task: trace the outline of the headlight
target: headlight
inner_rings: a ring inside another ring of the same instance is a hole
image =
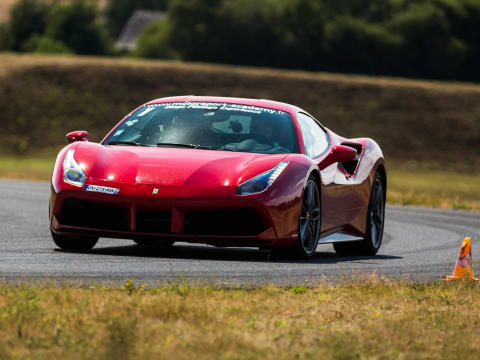
[[[68,150],[63,164],[63,171],[64,181],[70,184],[75,186],[82,187],[85,182],[86,178],[84,173],[74,158],[74,150]]]
[[[288,161],[282,161],[273,168],[242,183],[238,185],[237,192],[238,195],[245,195],[258,193],[262,192],[268,188],[282,172],[286,168],[289,163]]]

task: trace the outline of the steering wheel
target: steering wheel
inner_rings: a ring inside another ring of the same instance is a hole
[[[260,134],[249,134],[247,138],[252,139],[256,141],[261,144],[268,145],[272,147],[274,147],[274,146],[270,139],[265,136],[266,135]]]

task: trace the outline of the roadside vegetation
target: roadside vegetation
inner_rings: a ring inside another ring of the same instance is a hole
[[[334,72],[467,81],[480,81],[480,45],[477,38],[480,28],[480,0],[261,0],[114,0],[110,1],[82,0],[18,0],[11,9],[9,20],[0,24],[0,50],[45,53],[106,54],[231,64]],[[135,10],[165,11],[166,19],[150,24],[142,33],[134,51],[125,55],[113,46],[125,24]]]
[[[135,54],[140,56],[162,58],[176,56],[183,60],[337,72],[455,80],[480,81],[480,74],[477,65],[480,61],[480,49],[477,35],[480,30],[480,0],[265,0],[261,1],[243,0],[170,0],[166,20],[153,25],[143,33]]]
[[[311,287],[300,285],[292,287],[224,288],[208,284],[194,285],[183,282],[177,282],[154,288],[126,281],[122,286],[106,287],[94,283],[90,286],[43,284],[0,284],[0,358],[61,359],[67,358],[178,359],[256,359],[310,359],[378,359],[420,358],[439,359],[479,359],[480,345],[477,340],[480,312],[477,304],[480,300],[480,286],[467,283],[435,283],[423,285],[399,281],[390,281],[374,276],[367,276],[361,280],[350,280],[338,285],[321,284]]]
[[[48,181],[51,177],[56,155],[52,154],[41,155],[43,156],[29,157],[0,157],[0,178],[24,180],[43,181]]]
[[[387,204],[408,205],[458,209],[463,210],[480,210],[480,170],[476,169],[466,172],[459,170],[446,169],[438,168],[430,169],[424,165],[418,165],[414,168],[409,165],[398,165],[393,164],[389,167],[388,180]]]

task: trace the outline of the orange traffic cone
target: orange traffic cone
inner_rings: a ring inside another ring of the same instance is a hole
[[[479,279],[474,278],[474,272],[472,268],[471,243],[471,239],[467,236],[463,241],[461,246],[460,251],[459,257],[456,263],[452,276],[447,276],[445,280],[449,281],[461,279],[470,279],[476,282],[480,281]]]

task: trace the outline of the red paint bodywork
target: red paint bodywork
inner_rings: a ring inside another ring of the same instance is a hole
[[[327,152],[314,160],[306,156],[297,114],[305,111],[294,106],[274,101],[230,98],[184,96],[158,99],[147,104],[166,102],[221,102],[259,106],[288,112],[294,120],[300,148],[300,154],[281,154],[277,155],[209,150],[159,147],[108,146],[84,141],[77,141],[66,146],[58,155],[52,177],[50,204],[50,221],[52,231],[59,234],[80,234],[104,237],[123,238],[173,239],[179,241],[200,242],[227,246],[285,246],[294,244],[298,236],[298,219],[304,187],[311,174],[318,179],[321,196],[322,210],[321,237],[338,231],[361,237],[365,234],[367,209],[373,177],[376,171],[382,171],[386,177],[383,155],[378,145],[371,138],[345,139],[326,129],[330,138],[330,146]],[[183,233],[185,212],[218,209],[241,209],[255,209],[265,225],[265,230],[258,234],[250,236],[221,236],[190,234]],[[59,223],[59,215],[65,200],[70,198],[85,199],[112,206],[128,208],[129,228],[124,230],[89,228],[69,226]],[[117,195],[89,192],[64,182],[63,175],[63,162],[68,149],[75,149],[75,159],[87,176],[85,184],[106,186],[121,189]],[[162,233],[137,232],[135,215],[138,208],[152,210],[171,210],[170,232]],[[281,161],[289,161],[288,166],[269,188],[262,193],[250,195],[236,195],[237,185],[277,165]],[[349,173],[341,162],[331,162],[332,156],[344,161],[352,158],[352,147],[359,150],[357,166]],[[153,194],[154,189],[158,189],[158,194]]]

